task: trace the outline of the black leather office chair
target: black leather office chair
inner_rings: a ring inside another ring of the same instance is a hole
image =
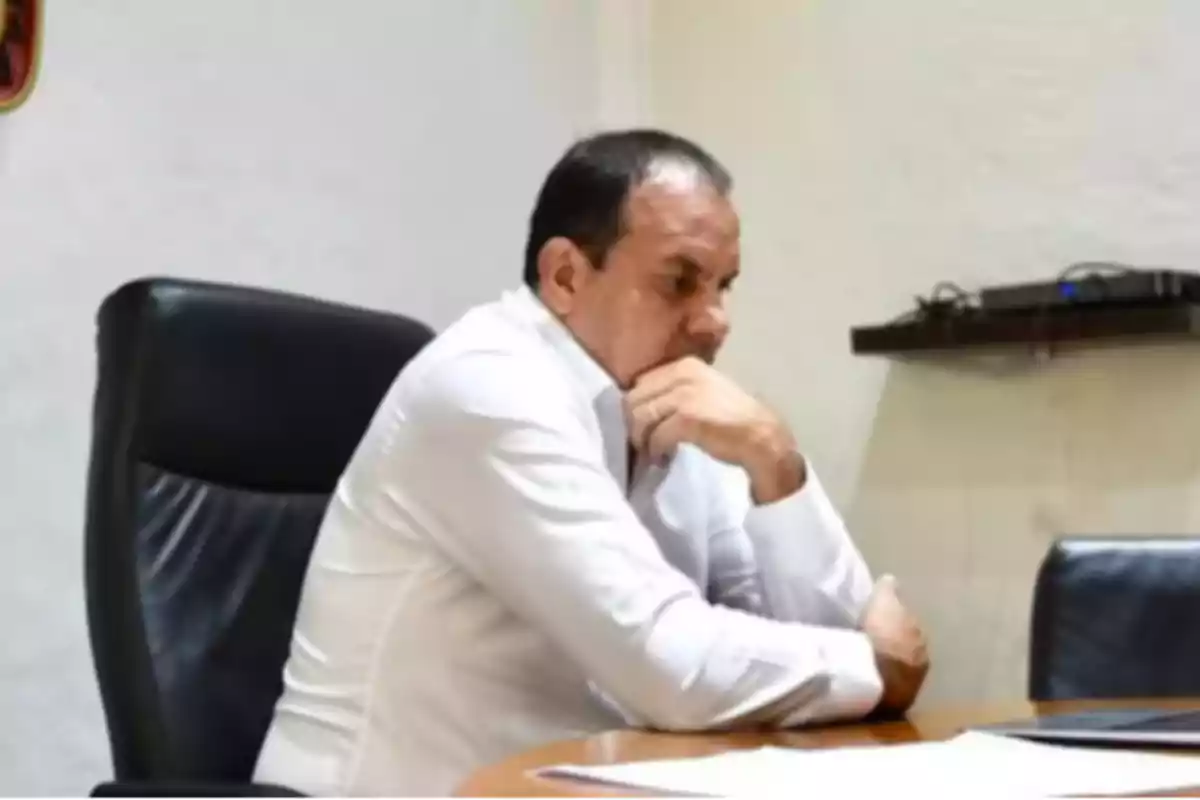
[[[94,795],[238,795],[287,793],[286,789],[248,783],[278,695],[304,571],[329,495],[385,392],[403,365],[433,337],[429,327],[412,319],[271,291],[160,278],[127,284],[106,298],[98,313],[98,369],[86,513],[86,588],[89,634],[111,745],[115,781],[95,787]]]
[[[1200,538],[1156,537],[1068,537],[1055,542],[1045,558],[1037,576],[1032,617],[1028,693],[1032,700],[1183,697],[1200,696]]]

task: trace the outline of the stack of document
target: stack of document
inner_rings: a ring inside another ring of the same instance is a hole
[[[895,793],[976,797],[981,795],[1018,796],[1114,795],[1173,791],[1200,786],[1200,755],[1170,755],[1106,748],[1070,747],[1037,743],[984,732],[967,732],[947,741],[811,750],[770,747],[743,751],[732,751],[708,757],[595,766],[560,765],[539,770],[537,774],[657,793],[700,796],[734,796],[791,791],[817,792],[823,795],[868,793],[874,797]]]

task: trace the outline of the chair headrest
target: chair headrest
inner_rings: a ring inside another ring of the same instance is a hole
[[[126,420],[132,457],[173,472],[233,486],[275,491],[328,492],[344,468],[378,404],[403,365],[433,337],[432,329],[415,319],[269,290],[173,279],[145,279],[126,284],[107,297],[98,313],[100,374],[97,414],[103,414],[105,403],[122,403],[124,412],[106,417]]]
[[[1148,535],[1140,536],[1069,536],[1058,539],[1046,554],[1037,575],[1032,612],[1028,693],[1033,700],[1059,700],[1132,697],[1190,697],[1200,692],[1200,642],[1188,633],[1200,625],[1200,538],[1192,536]]]

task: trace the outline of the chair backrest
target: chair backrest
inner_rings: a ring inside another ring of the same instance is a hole
[[[86,512],[86,589],[89,635],[118,780],[249,780],[278,696],[304,572],[328,498],[387,389],[406,362],[433,337],[428,326],[408,318],[272,291],[167,278],[128,283],[106,298],[98,312],[98,362]]]
[[[1200,538],[1148,537],[1067,537],[1055,542],[1042,562],[1036,582],[1032,617],[1028,691],[1031,700],[1186,697],[1200,696]]]

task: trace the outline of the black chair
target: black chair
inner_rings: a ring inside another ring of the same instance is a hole
[[[1200,697],[1200,538],[1148,537],[1070,537],[1057,540],[1046,556],[1037,575],[1032,617],[1028,691],[1031,700]]]
[[[86,589],[89,635],[111,746],[115,780],[93,788],[94,796],[289,794],[288,789],[248,783],[279,693],[303,575],[327,500],[382,397],[402,367],[433,337],[429,327],[412,319],[271,291],[166,278],[127,283],[104,300],[98,315],[98,367],[86,508]]]

